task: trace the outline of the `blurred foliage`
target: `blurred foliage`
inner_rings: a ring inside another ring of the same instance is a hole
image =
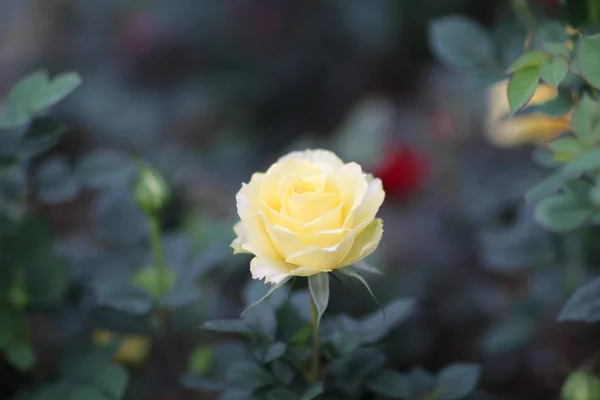
[[[5,1],[0,14],[0,372],[0,399],[284,399],[371,398],[507,400],[557,399],[595,400],[599,373],[596,357],[598,309],[598,140],[598,22],[600,6],[597,0],[423,1],[132,1]],[[247,263],[228,256],[236,189],[251,174],[286,150],[306,147],[328,147],[382,178],[388,196],[383,210],[386,228],[381,248],[369,261],[387,275],[367,280],[386,311],[385,319],[364,288],[343,276],[331,281],[330,309],[323,317],[323,361],[328,367],[320,383],[306,380],[308,296],[303,286],[276,292],[238,320],[239,311],[266,295],[263,283],[248,280]],[[140,197],[157,194],[147,177],[169,193],[140,203]],[[486,119],[500,97],[503,108],[488,126]],[[537,101],[540,88],[549,88],[550,98]],[[492,148],[481,136],[509,148]],[[432,67],[428,51],[444,67]]]

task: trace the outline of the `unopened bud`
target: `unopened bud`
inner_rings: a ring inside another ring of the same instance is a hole
[[[144,164],[141,164],[139,169],[138,178],[134,187],[134,193],[135,199],[139,207],[147,214],[154,214],[160,211],[168,201],[170,195],[168,186],[161,174],[154,169]]]
[[[561,400],[595,400],[600,399],[600,379],[587,372],[581,371],[570,374],[563,386]]]

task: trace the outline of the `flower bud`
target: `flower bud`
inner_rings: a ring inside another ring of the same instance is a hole
[[[563,386],[561,400],[591,400],[600,399],[600,379],[587,372],[581,371],[570,374]]]
[[[147,214],[155,214],[161,210],[168,200],[170,195],[168,186],[161,174],[154,169],[146,165],[142,164],[139,169],[138,178],[134,187],[134,193],[135,199],[139,207]]]

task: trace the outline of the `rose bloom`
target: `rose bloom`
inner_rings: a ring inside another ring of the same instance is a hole
[[[569,114],[553,117],[539,113],[533,113],[506,118],[509,111],[509,105],[507,93],[508,80],[492,85],[488,92],[488,109],[485,122],[486,133],[491,141],[496,145],[506,147],[519,145],[527,143],[544,143],[552,140],[561,134],[569,131]],[[543,83],[538,86],[530,101],[526,106],[539,105],[556,97],[558,93],[557,89],[547,83]]]
[[[248,184],[243,184],[236,197],[238,213],[241,220],[234,227],[237,237],[232,244],[235,253],[251,253],[255,256],[249,264],[253,279],[263,279],[268,283],[280,283],[290,276],[308,276],[341,268],[353,264],[369,255],[377,248],[383,233],[382,221],[375,216],[385,197],[381,180],[365,173],[357,163],[345,163],[329,150],[307,150],[300,152],[293,152],[281,158],[264,173],[255,173]]]

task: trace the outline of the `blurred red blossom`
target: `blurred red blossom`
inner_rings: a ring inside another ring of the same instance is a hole
[[[382,160],[374,169],[374,175],[382,180],[383,186],[387,196],[394,199],[405,199],[416,193],[424,184],[429,174],[430,168],[430,163],[427,157],[411,147],[406,145],[391,145],[386,152]]]

